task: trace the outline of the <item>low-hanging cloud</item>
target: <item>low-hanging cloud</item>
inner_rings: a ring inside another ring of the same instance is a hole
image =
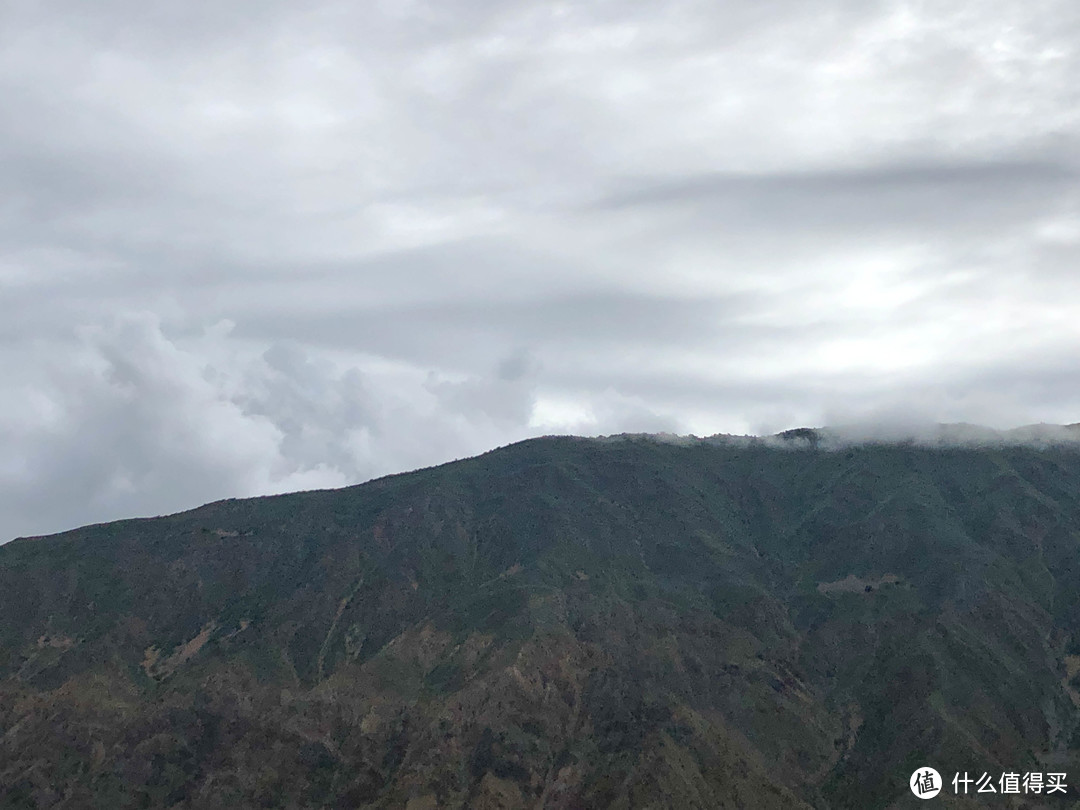
[[[8,407],[0,412],[0,434],[7,452],[0,473],[3,531],[9,535],[46,531],[130,515],[165,513],[221,498],[347,485],[377,476],[469,455],[559,426],[559,422],[534,423],[538,363],[526,349],[509,352],[487,375],[448,379],[407,367],[375,363],[369,368],[331,360],[292,342],[275,342],[262,351],[234,337],[232,323],[220,322],[182,336],[171,335],[154,313],[138,312],[119,315],[107,322],[78,330],[67,345],[40,344],[37,356],[22,356],[26,371]],[[608,406],[631,418],[619,421],[642,429],[657,419],[644,407],[635,416],[616,395]],[[594,416],[577,426],[595,428]]]

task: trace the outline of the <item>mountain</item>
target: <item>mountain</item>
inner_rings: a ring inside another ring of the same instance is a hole
[[[852,442],[812,429],[767,439],[547,438],[527,441],[466,460],[344,489],[213,503],[182,514],[99,525],[0,546],[0,808],[861,808],[911,807],[908,777],[923,765],[952,774],[1064,773],[1080,786],[1080,453],[1075,443],[1021,437],[963,442]],[[1070,807],[1079,791],[1069,783],[1066,793],[989,796],[1002,807]],[[933,801],[944,807],[985,807],[984,796],[955,797],[951,784]]]

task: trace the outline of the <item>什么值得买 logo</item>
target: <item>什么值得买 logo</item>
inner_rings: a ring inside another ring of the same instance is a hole
[[[954,795],[966,795],[976,793],[1025,794],[1050,794],[1057,793],[1068,794],[1067,773],[1032,773],[1002,772],[996,780],[988,773],[984,772],[977,779],[965,772],[956,772],[951,782]],[[909,778],[909,786],[913,794],[920,799],[929,799],[938,795],[946,786],[938,771],[928,766],[922,766],[914,771]]]

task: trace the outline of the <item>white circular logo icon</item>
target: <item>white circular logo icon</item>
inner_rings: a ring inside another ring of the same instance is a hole
[[[929,799],[937,796],[943,786],[940,774],[935,769],[923,766],[917,769],[911,776],[909,782],[910,789],[915,796],[921,799]]]

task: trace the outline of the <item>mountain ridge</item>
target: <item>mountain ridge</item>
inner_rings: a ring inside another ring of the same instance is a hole
[[[627,432],[596,436],[553,434],[531,437],[492,449],[471,458],[478,458],[507,448],[532,442],[559,439],[602,442],[640,440],[674,444],[713,443],[758,446],[811,446],[817,449],[832,450],[861,445],[914,443],[946,447],[1025,446],[1047,446],[1080,443],[1080,422],[1067,424],[1033,423],[1007,429],[998,429],[972,423],[927,423],[914,426],[853,423],[818,427],[799,427],[764,435],[718,433],[700,437],[693,434]],[[97,522],[45,534],[22,535],[5,541],[34,539],[58,535],[90,527],[131,520],[149,520],[181,514],[222,502],[276,497],[302,492],[347,490],[374,482],[423,472],[469,459],[457,459],[414,469],[391,473],[347,486],[275,494],[232,497],[173,512],[149,516],[127,517]]]
[[[1076,769],[1080,703],[1080,454],[1069,444],[936,447],[903,442],[822,449],[769,440],[667,440],[626,436],[604,441],[561,436],[528,440],[469,459],[340,489],[220,501],[170,516],[109,523],[6,544],[0,554],[0,806],[326,807],[907,807],[907,776],[929,763],[941,770]],[[1052,798],[1025,796],[1029,806],[1057,806]]]

